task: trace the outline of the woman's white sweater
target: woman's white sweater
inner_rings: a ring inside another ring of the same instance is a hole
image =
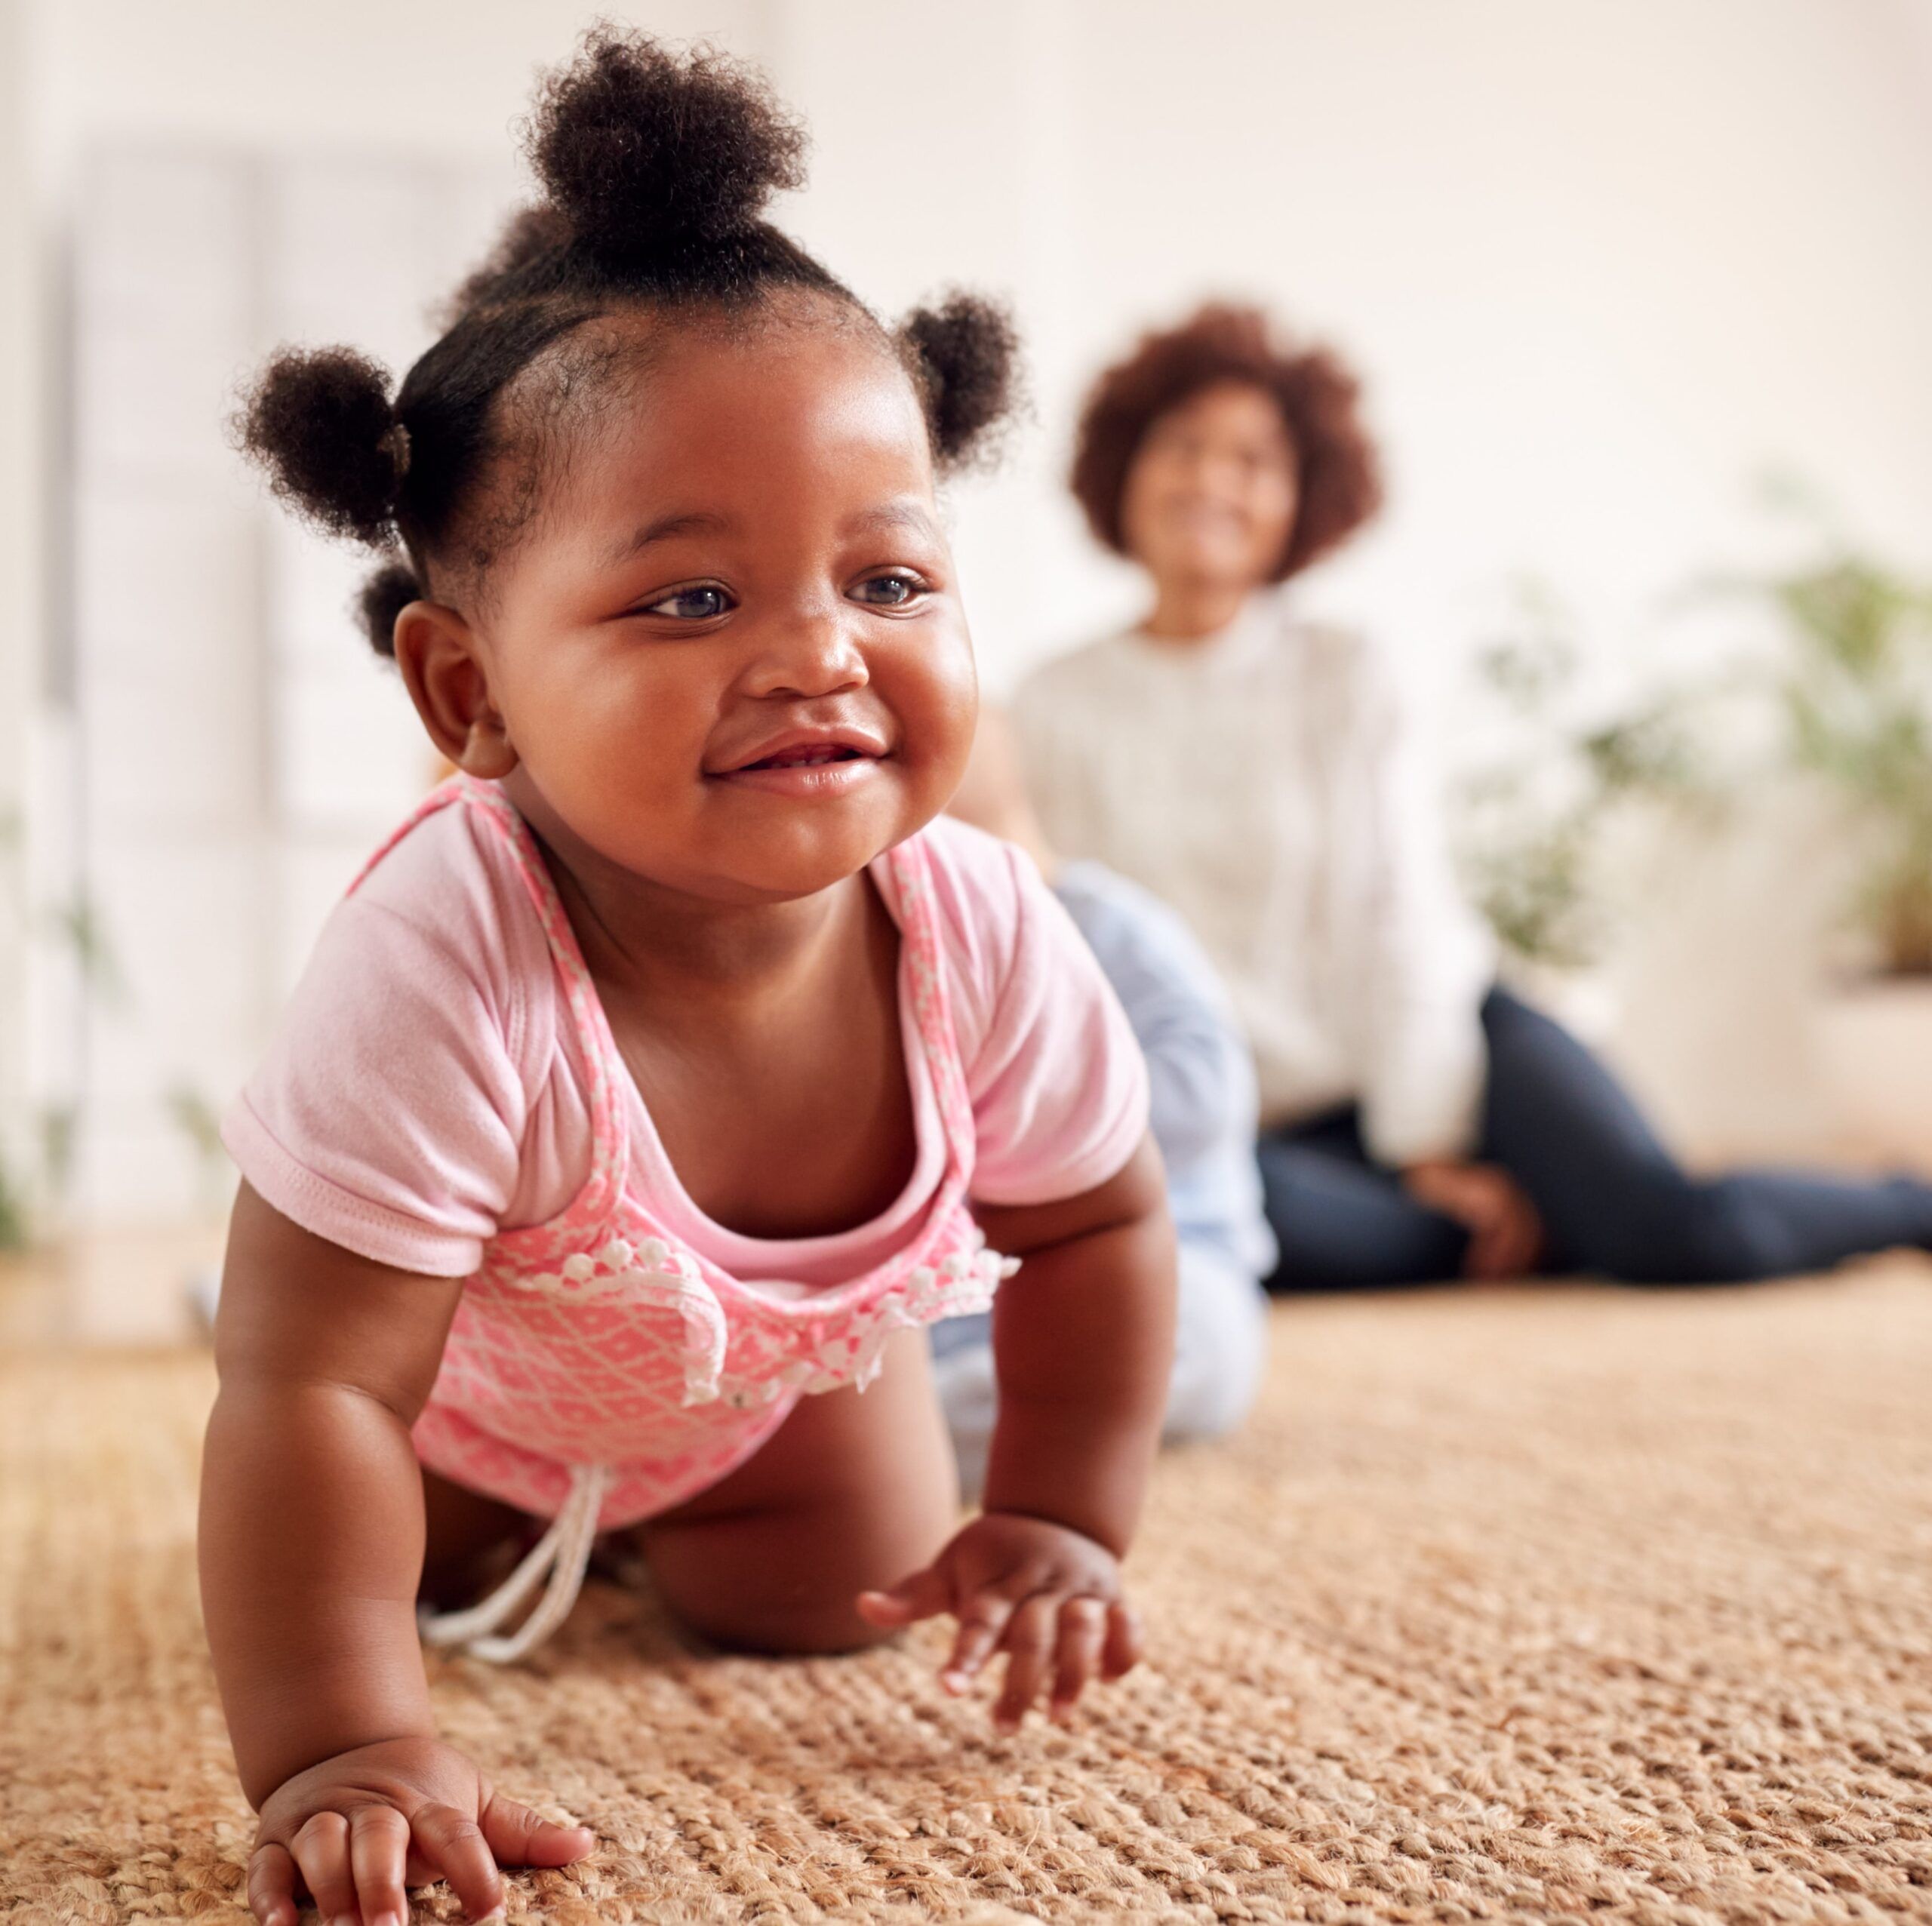
[[[1256,1057],[1264,1121],[1286,1122],[1353,1099],[1371,1155],[1391,1165],[1468,1153],[1475,1140],[1484,1063],[1478,1008],[1494,967],[1492,948],[1458,894],[1447,858],[1441,820],[1383,662],[1360,636],[1291,620],[1280,591],[1257,596],[1229,629],[1201,643],[1169,644],[1129,632],[1057,659],[1022,685],[1014,705],[1026,774],[1050,841],[1063,854],[1105,862],[1164,899],[1184,916],[1225,977]]]

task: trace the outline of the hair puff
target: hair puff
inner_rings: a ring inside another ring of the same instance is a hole
[[[266,472],[274,492],[323,531],[380,548],[392,540],[398,491],[408,460],[391,403],[389,377],[377,362],[349,348],[334,347],[313,351],[283,350],[269,363],[247,396],[234,426],[241,449]]]
[[[528,137],[530,161],[552,205],[569,220],[577,245],[592,257],[620,269],[694,244],[717,243],[750,230],[773,192],[802,184],[806,137],[757,72],[709,49],[679,55],[646,36],[605,25],[591,32],[577,57],[545,81],[532,115]]]
[[[355,611],[372,648],[380,656],[392,659],[394,631],[397,618],[405,607],[423,597],[424,591],[412,567],[400,557],[382,565],[366,580],[355,599]]]
[[[921,391],[936,457],[943,469],[961,466],[989,451],[989,432],[1009,417],[1017,402],[1020,384],[1019,338],[1011,312],[1002,305],[985,297],[955,290],[935,306],[915,309],[903,319],[896,337]]]

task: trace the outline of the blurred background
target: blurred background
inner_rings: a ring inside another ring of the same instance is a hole
[[[1310,610],[1371,626],[1398,658],[1429,728],[1465,873],[1524,978],[1604,1047],[1692,1155],[1889,1155],[1932,1164],[1932,0],[671,0],[605,11],[674,37],[708,37],[764,65],[813,130],[811,185],[777,215],[887,313],[955,281],[1010,297],[1029,341],[1033,417],[999,473],[961,485],[952,506],[971,614],[990,687],[1134,613],[1136,583],[1089,542],[1063,483],[1072,417],[1086,382],[1140,331],[1211,294],[1255,298],[1355,360],[1387,455],[1391,506],[1371,534],[1300,587]],[[401,367],[429,340],[426,318],[521,192],[509,138],[537,67],[567,53],[590,10],[552,0],[343,0],[302,9],[244,0],[0,0],[0,1242],[32,1248],[38,1290],[5,1315],[86,1335],[159,1337],[179,1321],[181,1267],[207,1250],[230,1182],[214,1134],[328,909],[365,854],[429,779],[429,755],[401,690],[362,648],[345,610],[360,568],[269,513],[224,438],[235,383],[276,341],[352,340]]]

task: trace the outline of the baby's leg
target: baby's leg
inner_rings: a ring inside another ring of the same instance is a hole
[[[958,1527],[958,1497],[952,1457],[931,1377],[925,1334],[914,1329],[889,1340],[881,1374],[863,1393],[850,1389],[805,1398],[753,1459],[689,1503],[641,1527],[638,1537],[663,1596],[686,1624],[714,1642],[740,1649],[785,1654],[851,1650],[888,1636],[863,1622],[853,1603],[860,1590],[887,1588],[931,1560]]]
[[[422,1470],[426,1541],[419,1598],[441,1611],[473,1604],[502,1580],[530,1543],[530,1515],[508,1505],[470,1490],[425,1468]]]

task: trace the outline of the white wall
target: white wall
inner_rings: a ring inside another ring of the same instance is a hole
[[[982,0],[971,8],[895,0],[680,0],[608,9],[674,35],[704,34],[767,62],[814,128],[814,183],[786,217],[868,296],[894,309],[952,279],[984,282],[1017,296],[1033,346],[1041,432],[1001,483],[977,493],[964,516],[986,652],[995,676],[1091,623],[1121,580],[1084,553],[1057,488],[1068,415],[1085,376],[1138,328],[1212,290],[1254,294],[1346,347],[1364,366],[1389,445],[1395,500],[1379,534],[1311,592],[1374,617],[1419,655],[1460,645],[1500,578],[1542,570],[1612,632],[1662,590],[1759,535],[1746,491],[1762,466],[1788,463],[1817,478],[1874,537],[1923,556],[1932,537],[1932,0]],[[35,161],[54,207],[90,143],[146,133],[275,146],[401,148],[498,166],[534,68],[564,51],[592,8],[579,0],[343,0],[324,9],[261,6],[251,0],[25,0]]]
[[[1767,551],[1749,488],[1767,464],[1801,471],[1841,506],[1849,525],[1912,561],[1932,555],[1932,0],[983,0],[971,8],[895,0],[681,0],[613,10],[675,34],[706,32],[768,62],[815,133],[813,186],[782,214],[863,293],[891,309],[954,279],[1011,292],[1032,341],[1038,424],[1004,475],[961,491],[958,535],[982,651],[994,684],[1132,603],[1131,579],[1090,551],[1060,485],[1070,412],[1088,374],[1141,328],[1212,291],[1254,294],[1346,348],[1362,365],[1389,447],[1392,507],[1375,535],[1307,584],[1312,601],[1375,623],[1428,690],[1447,684],[1511,577],[1537,571],[1567,596],[1605,654],[1635,650],[1659,601],[1693,574]],[[494,172],[535,66],[564,51],[590,7],[555,0],[339,0],[324,8],[229,0],[0,0],[24,60],[7,63],[31,111],[7,128],[28,147],[40,243],[57,238],[94,149],[156,137],[262,152],[407,153]],[[0,693],[19,689],[42,586],[32,580],[32,496],[18,467],[1,469]],[[0,349],[18,340],[48,291],[17,293],[42,264],[32,236],[0,229]],[[0,400],[35,402],[0,376]]]
[[[32,304],[35,283],[20,269],[30,254],[32,229],[26,125],[27,69],[23,55],[23,17],[17,0],[0,0],[0,1167],[17,1173],[29,1155],[26,1075],[27,996],[25,832],[29,728],[38,664],[40,515],[38,465],[39,383],[34,375],[38,339]]]
[[[1747,486],[1765,463],[1801,467],[1877,538],[1922,556],[1932,534],[1932,0],[985,0],[970,8],[886,0],[681,0],[612,10],[675,35],[703,33],[767,61],[814,129],[814,184],[787,217],[869,296],[894,308],[950,279],[977,280],[1015,293],[1033,343],[1041,430],[1032,450],[966,515],[986,649],[995,675],[1086,625],[1115,577],[1082,552],[1056,488],[1069,413],[1085,375],[1139,328],[1211,290],[1252,293],[1346,346],[1364,366],[1389,445],[1395,501],[1379,534],[1312,592],[1383,619],[1398,646],[1454,647],[1500,578],[1541,569],[1611,629],[1663,588],[1755,536]],[[54,213],[91,143],[153,133],[272,146],[403,148],[498,166],[534,68],[564,51],[590,8],[573,0],[343,0],[321,9],[234,0],[12,0],[23,14],[32,78],[29,131],[45,204]],[[1012,540],[973,542],[986,519]]]
[[[532,75],[568,51],[582,25],[602,11],[641,20],[672,36],[704,35],[747,49],[761,32],[761,0],[654,0],[651,6],[602,9],[568,0],[334,0],[325,8],[262,5],[258,0],[28,0],[36,150],[57,179],[88,143],[106,137],[172,132],[208,141],[384,145],[448,157],[454,152],[500,157],[506,128],[526,109]]]
[[[1520,570],[1544,571],[1611,634],[1691,573],[1758,539],[1748,486],[1761,465],[1789,463],[1817,479],[1873,537],[1924,558],[1932,540],[1932,69],[1925,0],[1278,0],[1275,5],[1068,0],[921,14],[907,85],[857,86],[906,12],[885,1],[799,0],[780,60],[823,149],[804,225],[894,299],[954,272],[1014,285],[1037,343],[1046,474],[1057,480],[1068,416],[1085,376],[1140,327],[1215,290],[1254,294],[1346,348],[1364,367],[1391,454],[1393,506],[1377,535],[1310,592],[1371,616],[1419,657],[1462,645],[1494,583]],[[1033,505],[1051,533],[1019,569],[985,572],[989,653],[1018,657],[1088,622],[1102,576],[1078,558],[1069,521],[1043,493]]]

